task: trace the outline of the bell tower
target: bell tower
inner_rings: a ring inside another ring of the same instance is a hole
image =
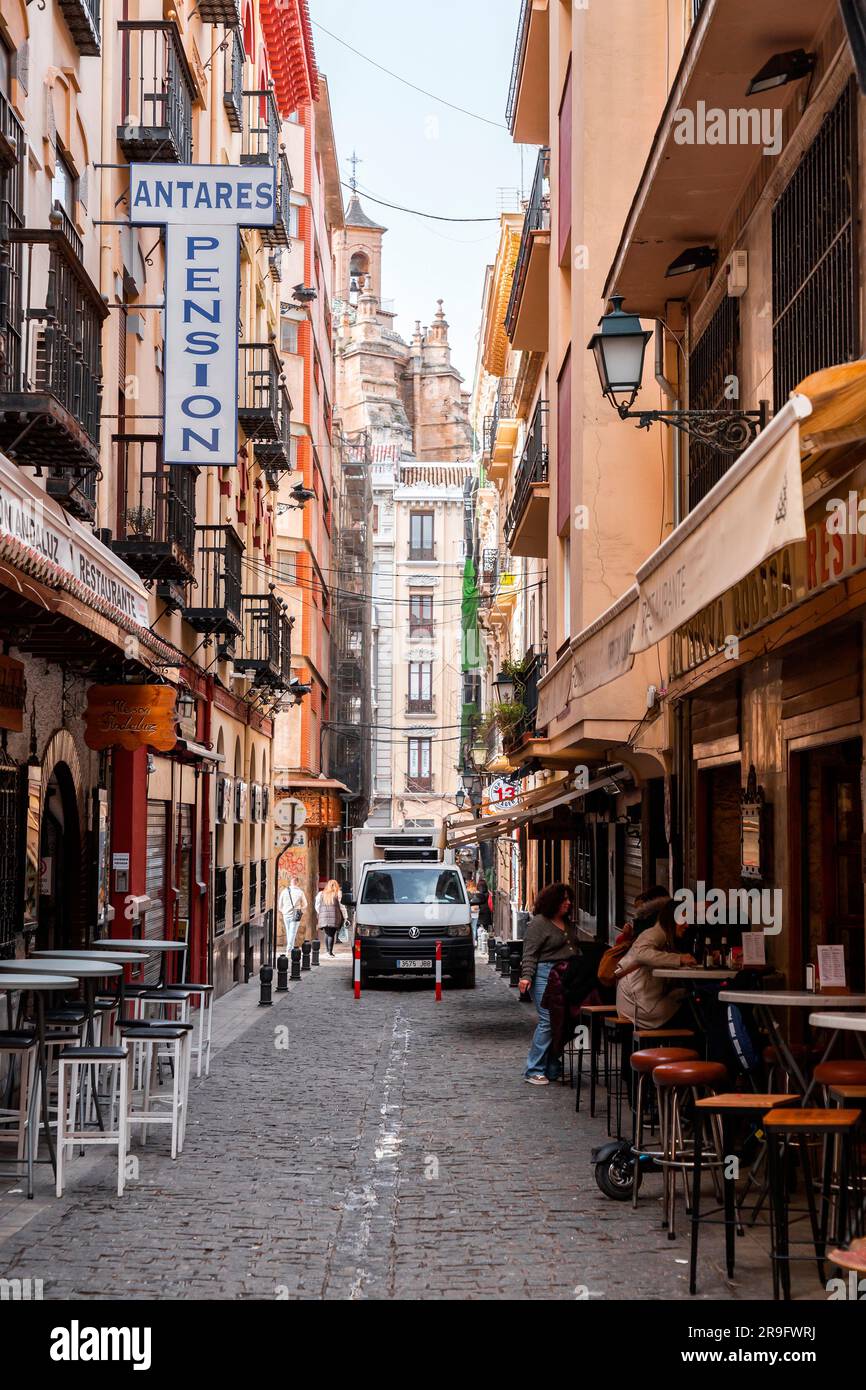
[[[351,158],[352,174],[350,181],[351,195],[345,215],[345,226],[335,234],[335,289],[337,296],[354,307],[363,293],[372,294],[377,300],[381,298],[382,239],[387,229],[371,219],[363,209],[358,195],[356,172],[359,159],[354,152]]]

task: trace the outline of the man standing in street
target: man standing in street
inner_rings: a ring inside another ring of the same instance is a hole
[[[293,948],[303,912],[307,909],[308,904],[307,899],[297,876],[292,876],[289,885],[282,890],[279,898],[278,907],[286,933],[286,944],[285,949],[288,954]]]

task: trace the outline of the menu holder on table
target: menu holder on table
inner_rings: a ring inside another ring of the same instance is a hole
[[[844,950],[843,945],[819,945],[817,949],[819,982],[819,988],[822,993],[832,993],[845,994],[850,992],[847,986]]]

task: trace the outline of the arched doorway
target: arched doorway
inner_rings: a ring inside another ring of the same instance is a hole
[[[40,887],[37,944],[40,949],[60,949],[86,945],[84,922],[84,886],[82,882],[82,848],[81,827],[74,778],[69,766],[62,761],[55,764],[45,785],[40,830]]]

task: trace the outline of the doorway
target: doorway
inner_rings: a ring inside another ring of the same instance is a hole
[[[799,833],[797,840],[801,904],[798,966],[817,961],[817,945],[840,945],[844,948],[847,984],[856,991],[863,990],[866,977],[864,966],[864,900],[861,844],[863,825],[861,790],[862,740],[854,739],[798,753],[792,756],[792,788],[799,786]]]
[[[70,769],[62,762],[55,765],[45,790],[40,832],[40,885],[37,940],[39,949],[67,949],[86,946],[82,888],[82,853],[81,830],[74,784]]]

